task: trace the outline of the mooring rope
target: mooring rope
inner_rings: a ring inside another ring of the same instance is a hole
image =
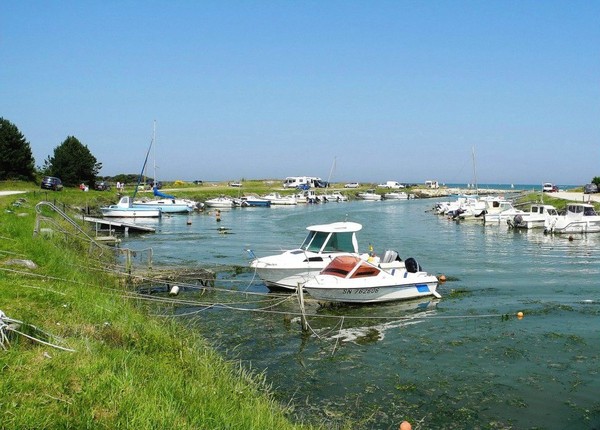
[[[9,345],[8,332],[10,331],[36,342],[58,349],[70,352],[76,352],[76,350],[64,347],[51,343],[45,341],[29,335],[18,330],[13,324],[17,324],[20,326],[27,326],[51,338],[61,339],[42,330],[31,324],[27,324],[21,321],[10,318],[4,312],[0,310],[0,344],[5,351]]]

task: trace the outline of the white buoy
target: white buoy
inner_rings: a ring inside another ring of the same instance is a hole
[[[179,286],[175,285],[171,288],[169,294],[173,296],[178,295],[180,289]]]

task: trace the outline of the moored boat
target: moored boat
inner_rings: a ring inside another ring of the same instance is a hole
[[[368,189],[363,192],[357,193],[357,197],[360,199],[370,201],[378,201],[382,200],[382,196],[381,194],[377,194],[374,189]]]
[[[405,192],[401,191],[395,191],[391,192],[388,192],[383,195],[383,198],[387,200],[405,200],[409,199],[409,195]]]
[[[152,207],[161,209],[162,213],[188,213],[194,210],[198,206],[197,202],[185,199],[178,199],[173,196],[161,193],[156,187],[153,187],[153,193],[156,198],[149,200],[144,199],[140,200],[135,200],[132,205],[134,207]]]
[[[522,214],[518,214],[507,220],[508,225],[513,228],[529,229],[540,228],[544,228],[547,222],[551,222],[559,216],[555,207],[551,205],[539,204],[532,204],[529,211]]]
[[[438,280],[435,276],[423,271],[413,258],[405,260],[406,268],[385,270],[370,262],[353,255],[337,256],[317,275],[303,285],[305,291],[315,299],[331,302],[352,303],[373,303],[412,299],[427,296],[441,297],[437,291]]]
[[[100,207],[103,217],[135,218],[156,218],[162,215],[161,209],[153,207],[133,207],[131,198],[128,196],[123,196],[117,204],[106,207]]]
[[[551,220],[547,220],[545,224],[545,231],[551,233],[563,234],[578,233],[596,233],[600,232],[600,216],[596,212],[593,205],[584,203],[569,203],[566,208],[566,212]]]
[[[263,198],[253,195],[245,195],[240,198],[241,206],[244,207],[270,207],[271,203],[268,199]]]
[[[294,195],[287,196],[283,196],[277,192],[273,192],[263,196],[263,198],[270,201],[271,205],[297,205],[297,200]]]
[[[359,255],[364,259],[372,258],[384,268],[403,268],[404,264],[398,256],[397,252],[389,250],[384,254],[383,258],[374,257],[368,253],[359,254],[356,233],[362,229],[362,225],[357,223],[344,221],[320,225],[307,226],[308,234],[300,247],[295,249],[285,251],[279,254],[253,259],[250,264],[269,289],[282,289],[295,290],[299,284],[302,284],[316,275],[336,256],[348,254]]]
[[[215,198],[209,199],[204,202],[205,206],[213,208],[232,208],[236,206],[236,202],[232,198],[225,196],[220,196]]]

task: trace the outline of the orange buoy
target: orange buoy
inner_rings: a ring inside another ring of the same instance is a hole
[[[407,421],[403,421],[400,425],[399,430],[412,430],[412,428],[411,424]]]
[[[520,319],[522,319],[524,316],[523,312],[519,311],[517,314],[517,318]]]

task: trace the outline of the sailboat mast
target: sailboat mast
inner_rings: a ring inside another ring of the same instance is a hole
[[[473,145],[472,150],[473,167],[474,183],[475,188],[477,195],[478,193],[478,184],[477,179],[476,168],[475,149]]]
[[[327,188],[329,188],[329,186],[331,179],[333,173],[336,166],[336,157],[334,157],[334,158],[327,182]]]
[[[155,156],[156,143],[155,138],[156,140],[156,120],[154,120],[153,123],[153,139],[152,139],[154,144],[153,147],[153,155],[154,161],[153,163],[154,169],[153,188],[158,186],[157,185],[157,181],[156,168],[157,170],[156,161],[156,154]]]

